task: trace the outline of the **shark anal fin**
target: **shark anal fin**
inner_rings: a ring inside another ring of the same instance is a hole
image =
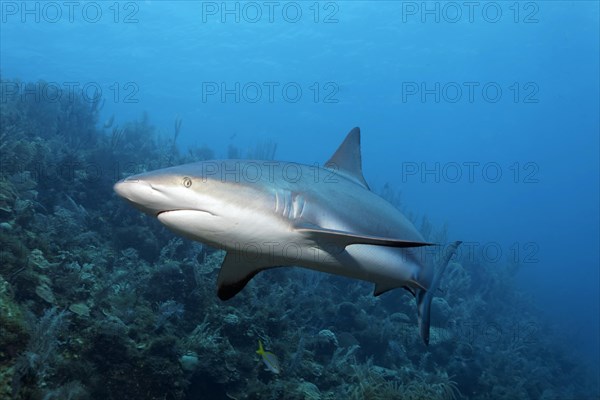
[[[349,245],[356,244],[362,244],[395,247],[401,247],[405,248],[412,247],[429,246],[435,244],[426,242],[402,240],[391,238],[366,235],[361,235],[343,231],[329,229],[308,225],[300,225],[295,228],[297,232],[304,234],[316,242],[325,244],[338,246],[343,248]]]
[[[265,266],[264,261],[257,256],[250,255],[246,256],[240,252],[228,251],[221,266],[217,282],[218,291],[217,289],[218,297],[222,300],[227,300],[232,298],[239,293],[256,274],[265,269],[273,268],[275,266]]]
[[[330,169],[353,181],[369,190],[369,186],[364,178],[362,171],[360,136],[360,129],[356,126],[348,134],[345,139],[330,159],[325,163],[325,167]]]

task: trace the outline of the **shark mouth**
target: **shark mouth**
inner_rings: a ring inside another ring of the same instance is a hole
[[[200,214],[208,214],[212,216],[216,216],[216,214],[214,214],[208,211],[204,210],[182,209],[175,209],[173,210],[169,210],[159,211],[156,215],[156,217],[160,219],[162,217],[164,218],[167,214],[171,214],[172,215],[176,213],[179,215],[186,215],[191,217],[196,216]]]

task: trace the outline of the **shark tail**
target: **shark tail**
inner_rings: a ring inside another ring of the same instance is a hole
[[[456,250],[461,243],[460,241],[456,241],[447,246],[436,262],[434,278],[431,285],[428,290],[422,289],[416,289],[416,296],[419,331],[422,339],[427,346],[429,344],[430,334],[430,312],[431,304],[434,294],[438,290],[441,278],[450,259],[454,254]]]

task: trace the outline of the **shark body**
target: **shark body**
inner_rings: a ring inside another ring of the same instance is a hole
[[[117,194],[182,236],[225,250],[226,254],[218,278],[218,296],[224,300],[232,298],[260,271],[278,266],[298,266],[375,283],[375,296],[401,286],[416,295],[420,335],[427,345],[429,341],[429,311],[432,298],[439,285],[439,278],[460,242],[454,242],[444,247],[437,257],[431,257],[431,252],[417,251],[433,244],[427,243],[411,222],[393,206],[370,190],[362,174],[359,128],[354,128],[328,162],[322,167],[268,160],[213,160],[181,165],[132,176],[116,183],[114,189]]]

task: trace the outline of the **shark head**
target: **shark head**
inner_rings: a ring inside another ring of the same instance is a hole
[[[171,230],[190,239],[203,242],[218,248],[227,248],[229,242],[238,241],[237,234],[244,235],[244,227],[249,226],[255,228],[257,223],[262,222],[260,215],[246,212],[250,209],[258,209],[264,206],[268,208],[272,197],[267,193],[261,193],[252,187],[245,184],[235,170],[239,165],[239,161],[211,161],[192,163],[131,176],[114,184],[114,191],[140,211],[156,218]]]
[[[118,195],[126,200],[139,210],[149,215],[156,217],[163,213],[180,210],[192,210],[211,213],[215,207],[211,202],[209,196],[204,195],[201,186],[202,179],[198,176],[189,176],[189,170],[183,170],[180,166],[131,176],[118,182],[114,186],[114,190]]]
[[[194,240],[206,240],[203,229],[214,234],[221,222],[221,217],[227,214],[224,209],[229,205],[223,198],[215,195],[215,190],[219,185],[218,180],[208,179],[196,170],[201,170],[201,163],[194,163],[131,176],[118,182],[114,186],[114,191],[121,197],[141,211],[156,218],[165,225],[180,234]]]

